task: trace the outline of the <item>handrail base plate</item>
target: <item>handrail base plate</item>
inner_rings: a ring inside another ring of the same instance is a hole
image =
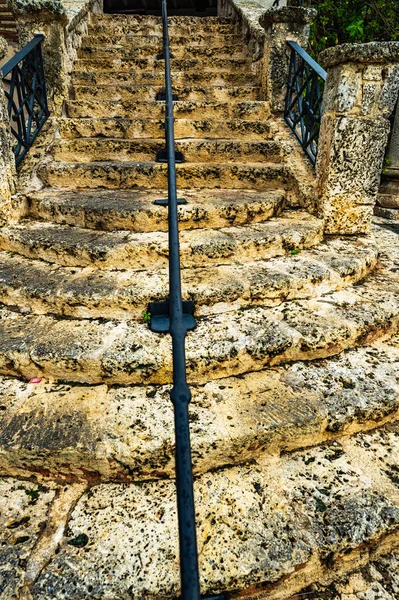
[[[164,302],[157,302],[149,303],[149,307],[148,309],[151,315],[150,323],[149,324],[151,331],[158,333],[169,333],[170,331],[169,301]],[[197,324],[194,315],[194,303],[191,301],[182,301],[183,313],[183,321],[185,326],[188,331],[193,330]]]

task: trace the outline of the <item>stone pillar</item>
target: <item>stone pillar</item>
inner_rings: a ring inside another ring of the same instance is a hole
[[[387,160],[382,173],[382,178],[377,199],[377,206],[374,211],[376,215],[394,219],[399,219],[399,100],[396,107],[389,146],[386,154]]]
[[[12,150],[12,145],[10,129],[10,124],[7,107],[7,100],[4,91],[2,82],[0,79],[0,225],[6,224],[11,215],[11,197],[15,190],[14,185],[16,175],[15,160]],[[0,60],[6,57],[8,50],[8,45],[5,39],[0,36]]]
[[[22,47],[32,40],[35,34],[44,34],[45,38],[42,47],[49,106],[52,113],[58,113],[66,93],[67,80],[65,62],[65,27],[68,21],[65,9],[60,0],[10,0],[10,6],[16,19],[20,46]]]
[[[355,234],[368,232],[377,195],[390,126],[389,121],[399,92],[399,42],[373,42],[365,44],[345,44],[325,50],[320,56],[320,62],[327,71],[328,75],[323,98],[323,112],[318,147],[316,191],[321,215],[325,220],[325,231],[329,234]]]
[[[264,50],[266,75],[266,93],[271,105],[272,112],[283,112],[284,110],[291,51],[287,43],[288,40],[295,41],[305,49],[307,48],[310,30],[310,24],[317,14],[315,9],[292,7],[284,7],[279,9],[268,10],[262,14],[259,20],[260,24],[265,30],[265,46]]]

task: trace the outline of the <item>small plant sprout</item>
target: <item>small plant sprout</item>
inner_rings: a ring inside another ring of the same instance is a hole
[[[144,309],[142,312],[142,317],[144,322],[146,323],[150,322],[151,318],[151,314],[148,310]]]
[[[292,249],[291,251],[291,255],[296,255],[300,253],[302,251],[299,249]]]

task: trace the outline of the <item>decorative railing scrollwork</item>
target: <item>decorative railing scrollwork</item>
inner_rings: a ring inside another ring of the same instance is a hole
[[[291,53],[284,116],[285,120],[299,141],[304,151],[314,166],[317,155],[317,145],[321,121],[323,92],[327,74],[321,66],[317,63],[295,42],[289,40],[288,44],[291,49]]]
[[[3,66],[1,70],[5,93],[8,100],[8,110],[11,126],[11,132],[15,139],[13,147],[17,167],[19,166],[49,116],[45,79],[41,46],[44,36],[36,35],[32,41],[28,44]]]

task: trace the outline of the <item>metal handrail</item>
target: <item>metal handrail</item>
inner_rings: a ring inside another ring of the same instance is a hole
[[[17,166],[19,166],[27,152],[34,142],[50,114],[47,101],[47,94],[41,46],[45,35],[39,34],[22,49],[1,68],[1,76],[5,86],[4,91],[8,101],[8,113],[11,123],[11,132],[16,140],[13,149]]]
[[[295,135],[309,159],[315,166],[317,155],[317,145],[320,127],[322,111],[323,89],[327,76],[326,72],[297,42],[287,41],[288,45],[291,49],[291,53],[285,103],[284,118],[286,122]]]
[[[177,199],[176,164],[173,103],[167,9],[167,0],[162,0],[163,46],[163,58],[165,62],[165,133],[168,170],[168,199],[169,257],[169,299],[167,303],[154,303],[150,304],[151,320],[150,326],[155,331],[169,332],[172,338],[173,370],[173,385],[170,395],[174,408],[176,481],[180,552],[181,600],[200,600],[200,593],[196,528],[188,406],[191,400],[191,393],[187,383],[185,349],[185,340],[188,329],[196,327],[192,312],[193,308],[190,304],[182,301]],[[168,322],[167,327],[157,326],[157,318],[164,322],[166,318]]]

